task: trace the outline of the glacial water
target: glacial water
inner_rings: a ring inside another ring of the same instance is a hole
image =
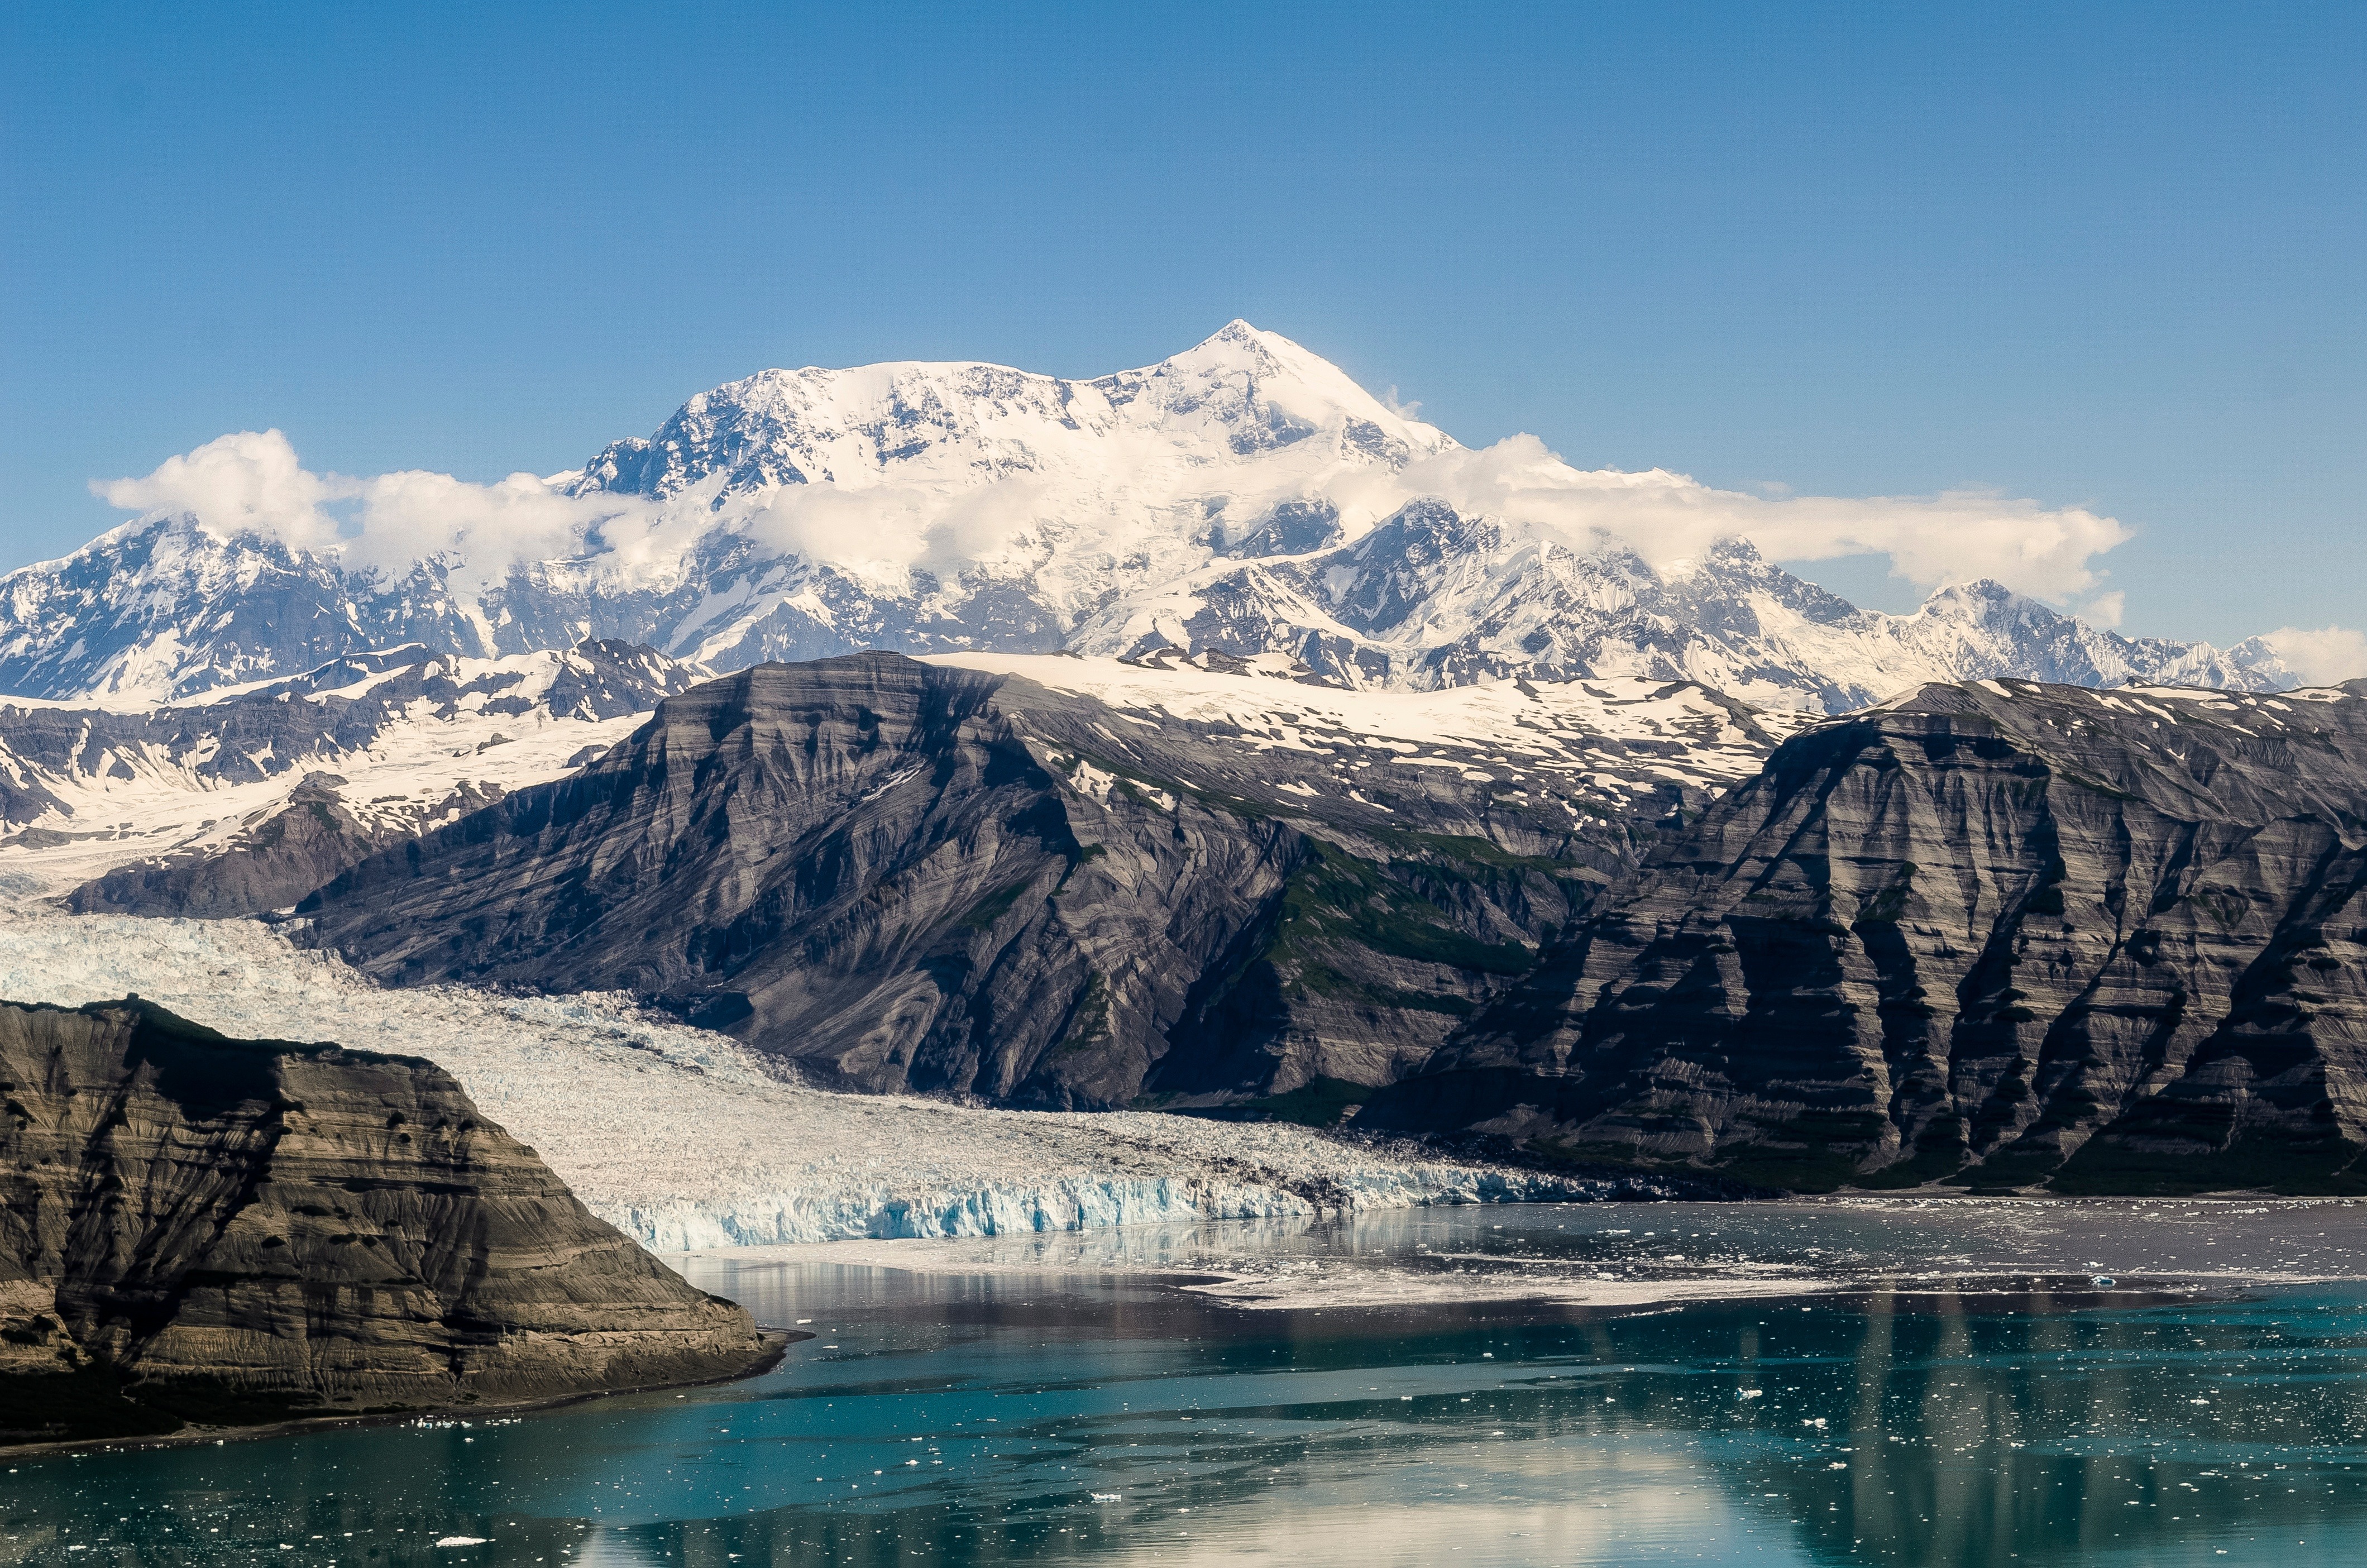
[[[0,1562],[543,1563],[549,1564],[1452,1563],[2204,1563],[2367,1560],[2367,1208],[2339,1204],[1901,1204],[1520,1206],[1383,1215],[1333,1225],[1208,1227],[689,1259],[691,1278],[807,1334],[776,1371],[730,1386],[599,1400],[520,1417],[325,1430],[219,1445],[22,1455],[0,1462]]]

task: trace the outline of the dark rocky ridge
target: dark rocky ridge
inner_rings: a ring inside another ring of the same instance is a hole
[[[871,1089],[962,1092],[1034,1105],[1210,1104],[1285,1096],[1331,1114],[1409,1072],[1530,965],[1535,946],[1632,862],[1666,819],[1704,809],[1706,790],[1663,776],[1671,754],[1745,775],[1773,744],[1744,707],[1703,693],[1693,722],[1723,738],[1597,739],[1560,769],[1515,770],[1467,746],[1436,745],[1424,764],[1344,731],[1307,750],[1275,746],[1228,722],[1146,721],[1025,679],[865,653],[798,665],[764,665],[667,700],[649,726],[572,778],[532,790],[356,867],[303,904],[317,940],[388,982],[494,981],[562,991],[625,987],[797,1062],[825,1081]]]
[[[134,1000],[72,1010],[0,1003],[0,1443],[124,1435],[297,1416],[527,1400],[736,1375],[772,1349],[742,1308],[694,1290],[579,1203],[538,1157],[481,1115],[449,1075],[425,1061],[282,1042],[230,1040]]]
[[[278,804],[222,841],[136,859],[72,890],[65,902],[74,912],[227,917],[286,907],[374,850],[491,802],[502,790],[464,778],[441,796],[357,812],[340,793],[346,780],[319,764],[372,750],[407,728],[467,713],[602,721],[644,712],[708,673],[624,642],[585,642],[542,670],[466,665],[417,646],[336,659],[301,675],[217,699],[131,713],[0,704],[0,821],[31,825],[5,842],[40,848],[78,836],[109,837],[113,823],[75,823],[72,786],[103,778],[189,792],[285,777],[293,782]]]
[[[420,819],[431,821],[480,809],[504,793],[499,785],[482,786],[467,779],[441,800],[424,802],[403,816],[363,822],[341,795],[346,781],[336,774],[315,771],[305,775],[277,807],[219,845],[130,862],[75,887],[62,901],[75,914],[118,914],[226,919],[285,908],[383,846],[408,838]]]
[[[1798,734],[1689,830],[1652,850],[1515,989],[1365,1114],[1383,1126],[1477,1129],[1580,1158],[1720,1173],[1783,1187],[2052,1185],[2060,1191],[2367,1190],[2367,683],[2288,698],[1988,683],[1942,687]]]

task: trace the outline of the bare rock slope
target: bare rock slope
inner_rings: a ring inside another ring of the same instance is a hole
[[[165,1431],[180,1426],[510,1401],[731,1376],[771,1350],[742,1308],[694,1290],[580,1204],[532,1152],[484,1119],[447,1074],[425,1062],[320,1046],[229,1040],[135,1000],[75,1008],[0,1006],[0,1442]]]
[[[1078,1108],[1273,1100],[1285,1112],[1337,1111],[1408,1073],[1532,964],[1534,950],[1672,821],[1701,812],[1715,789],[1749,775],[1797,718],[1768,716],[1686,683],[1636,681],[1425,695],[1347,693],[1290,677],[1287,660],[1184,662],[1172,648],[1136,662],[981,656],[987,669],[877,653],[753,668],[668,699],[645,728],[573,778],[531,790],[355,867],[302,905],[317,939],[387,982],[493,981],[564,991],[627,989],[794,1061],[822,1082],[870,1089],[945,1091]],[[1459,713],[1409,738],[1382,732],[1427,703]]]
[[[1585,1159],[1712,1170],[1780,1187],[2052,1185],[2059,1190],[2367,1189],[2367,683],[2276,697],[2143,687],[2112,692],[1986,680],[1942,687],[1806,732],[1600,900],[1531,975],[1365,1114],[1386,1126],[1480,1129]]]

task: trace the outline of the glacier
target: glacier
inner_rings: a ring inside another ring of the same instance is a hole
[[[0,997],[71,1006],[135,994],[230,1035],[312,1040],[425,1057],[453,1072],[483,1111],[534,1147],[595,1213],[656,1252],[853,1240],[979,1237],[1161,1222],[1304,1218],[1364,1210],[1655,1195],[1648,1184],[1595,1181],[1452,1157],[1411,1141],[1131,1112],[1078,1113],[1010,1111],[927,1099],[838,1094],[808,1087],[728,1038],[637,1009],[625,995],[519,996],[458,985],[386,991],[260,922],[68,915],[23,901],[0,904]]]

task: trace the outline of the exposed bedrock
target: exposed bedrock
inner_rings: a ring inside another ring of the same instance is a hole
[[[2282,698],[1984,682],[1943,687],[1806,733],[1602,898],[1531,975],[1365,1114],[1384,1126],[1478,1129],[1584,1159],[1716,1170],[1777,1187],[2049,1183],[2060,1190],[2367,1189],[2367,1047],[2361,960],[2367,939],[2367,684]]]
[[[180,1426],[513,1401],[731,1376],[760,1362],[774,1347],[742,1308],[693,1289],[581,1205],[532,1152],[484,1119],[449,1075],[427,1062],[283,1042],[230,1040],[135,1000],[75,1008],[0,1006],[0,1442],[165,1431]]]
[[[1576,762],[1519,780],[1467,746],[1440,745],[1416,767],[1411,745],[1349,735],[1287,746],[1225,722],[1142,718],[1019,677],[864,653],[796,665],[763,665],[666,700],[649,725],[572,778],[531,790],[352,869],[304,904],[317,939],[387,982],[493,981],[564,991],[629,989],[795,1061],[823,1081],[867,1088],[972,1093],[1019,1103],[1085,1108],[1291,1096],[1283,1112],[1331,1114],[1410,1071],[1530,965],[1535,944],[1633,860],[1664,817],[1705,806],[1705,790],[1674,778],[1618,792],[1610,777],[1658,778],[1680,737],[1637,744],[1637,761],[1606,754],[1591,782]],[[1728,737],[1745,770],[1771,746],[1742,706],[1717,699],[1686,719]],[[1242,687],[1290,693],[1290,682],[1242,678]]]
[[[289,777],[293,786],[217,837],[210,817],[164,852],[144,854],[74,887],[63,900],[74,912],[221,918],[286,908],[373,851],[488,804],[504,787],[453,775],[443,787],[412,799],[349,794],[337,768],[406,743],[415,746],[441,722],[490,715],[519,719],[524,729],[560,720],[592,724],[644,711],[708,673],[625,642],[585,641],[571,651],[496,661],[466,661],[415,646],[337,659],[302,675],[213,698],[138,713],[0,704],[0,824],[32,824],[6,843],[36,849],[116,836],[108,792],[202,801],[221,789]]]
[[[280,805],[225,842],[197,852],[141,861],[118,868],[74,889],[62,903],[76,914],[133,914],[208,918],[234,917],[288,906],[398,835],[357,820],[343,797],[344,778],[323,770],[306,774]],[[476,810],[493,796],[471,787],[447,802],[444,809]]]

